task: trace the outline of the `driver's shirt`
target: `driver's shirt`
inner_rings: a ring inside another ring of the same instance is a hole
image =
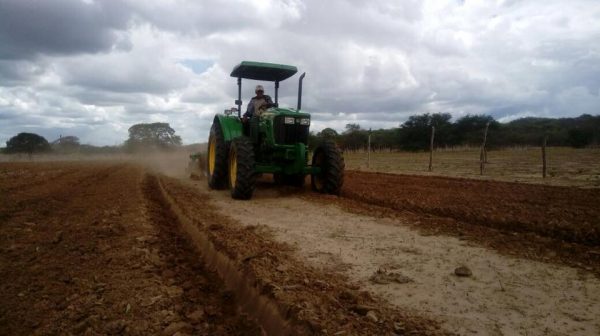
[[[256,96],[252,98],[250,102],[248,103],[247,110],[243,117],[247,117],[250,118],[253,116],[254,112],[259,110],[259,107],[266,103],[267,104],[272,104],[272,100],[270,96],[266,95],[264,95],[260,98],[256,97]]]
[[[265,101],[264,96],[260,98],[253,99],[253,103],[254,107],[253,111],[258,112],[260,115],[260,107],[266,104],[266,99]]]

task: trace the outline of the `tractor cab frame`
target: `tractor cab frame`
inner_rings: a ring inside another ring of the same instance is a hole
[[[241,118],[242,104],[243,103],[241,95],[242,89],[242,79],[248,79],[274,82],[274,92],[275,94],[274,101],[277,107],[278,105],[278,94],[280,82],[296,74],[298,70],[295,66],[258,62],[243,61],[233,69],[233,70],[229,76],[237,78],[238,94],[238,98],[235,102],[238,108],[238,117]],[[305,76],[305,72],[299,77],[297,110],[300,111],[302,98],[302,83]]]

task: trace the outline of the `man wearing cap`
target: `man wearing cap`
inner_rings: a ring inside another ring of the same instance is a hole
[[[246,113],[243,115],[244,121],[252,117],[255,113],[259,112],[259,110],[275,106],[270,96],[264,94],[264,89],[262,85],[257,85],[255,89],[256,96],[252,98],[248,104]]]

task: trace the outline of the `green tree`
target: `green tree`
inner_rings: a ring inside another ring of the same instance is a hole
[[[341,136],[341,147],[345,150],[358,150],[366,147],[368,134],[366,130],[362,130],[359,124],[347,124],[346,129]]]
[[[350,124],[346,124],[344,133],[349,133],[357,131],[360,131],[361,129],[360,125],[358,124],[352,123],[348,123]]]
[[[330,128],[326,128],[321,131],[322,132],[317,133],[317,136],[321,138],[327,139],[336,140],[339,135],[334,129]]]
[[[149,149],[158,149],[162,150],[167,149],[171,149],[175,147],[180,146],[182,142],[181,137],[175,134],[175,130],[167,123],[143,123],[139,124],[135,124],[128,129],[129,133],[129,137],[124,144],[128,151],[135,151]]]
[[[424,150],[429,147],[431,127],[435,125],[435,142],[437,146],[444,145],[446,146],[455,144],[452,138],[452,124],[450,123],[451,115],[448,113],[438,113],[417,115],[410,116],[406,122],[401,125],[399,133],[401,148],[408,150]]]
[[[453,133],[453,142],[456,144],[478,146],[481,144],[487,123],[490,123],[488,140],[492,143],[496,141],[495,131],[501,126],[492,116],[486,115],[467,115],[454,122]]]
[[[51,145],[54,150],[64,153],[75,152],[79,150],[80,146],[79,138],[75,136],[61,136],[60,138],[52,142]]]
[[[385,150],[385,149],[389,150],[397,148],[397,134],[398,128],[393,128],[391,129],[381,129],[372,131],[371,143],[371,147],[373,151]]]
[[[45,138],[39,135],[32,133],[27,133],[23,132],[13,137],[6,142],[6,147],[5,152],[10,154],[15,153],[26,153],[30,155],[36,153],[47,152],[51,150],[50,144],[48,142]]]
[[[594,135],[593,135],[592,131],[585,129],[576,128],[568,130],[568,143],[573,147],[578,148],[582,148],[592,143]]]

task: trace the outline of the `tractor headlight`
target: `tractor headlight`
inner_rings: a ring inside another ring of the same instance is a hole
[[[293,117],[285,117],[284,119],[284,123],[287,124],[294,124],[295,122],[295,118]]]
[[[300,121],[300,125],[304,125],[306,126],[310,125],[310,119],[308,118],[303,118],[299,119]]]

